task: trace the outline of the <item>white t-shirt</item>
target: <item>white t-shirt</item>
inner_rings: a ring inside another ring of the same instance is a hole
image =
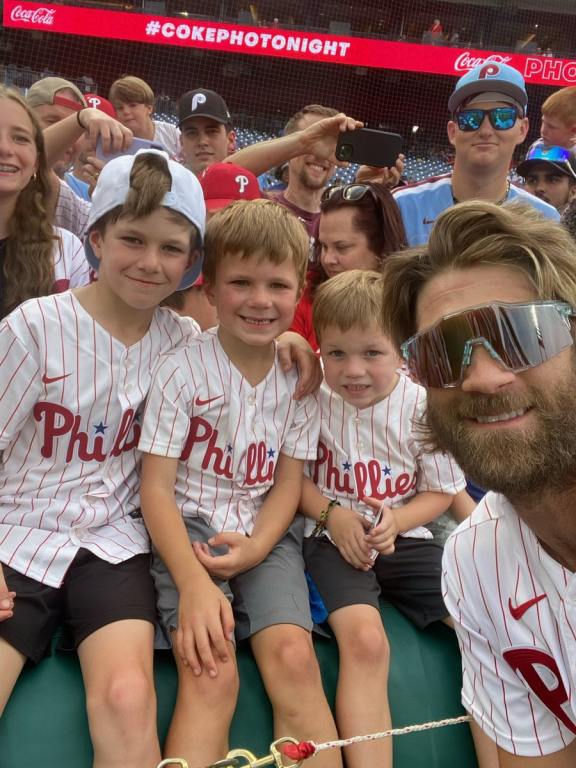
[[[81,242],[74,234],[67,230],[55,227],[55,233],[59,239],[55,242],[53,251],[55,278],[53,291],[56,293],[84,285],[90,282],[90,268],[86,258],[84,248]]]
[[[202,518],[217,531],[237,531],[247,534],[252,532],[257,513],[274,481],[274,472],[280,453],[301,460],[315,458],[318,439],[319,415],[315,397],[306,397],[298,401],[292,399],[298,377],[294,370],[284,374],[277,357],[265,378],[253,387],[231,362],[220,344],[216,329],[211,329],[183,348],[164,356],[158,366],[147,402],[139,448],[144,452],[179,459],[175,491],[177,503],[184,516]]]
[[[463,704],[484,732],[504,750],[522,756],[549,755],[566,747],[576,736],[576,576],[548,555],[532,532],[503,495],[488,493],[470,518],[459,526],[446,544],[443,562],[443,591],[446,605],[454,620],[463,659]]]
[[[162,121],[154,120],[155,131],[154,140],[162,144],[167,151],[171,158],[178,160],[181,155],[181,151],[180,130],[176,125]]]
[[[139,409],[148,391],[153,367],[161,353],[199,333],[197,324],[166,309],[157,309],[148,332],[140,341],[127,348],[94,320],[70,291],[24,302],[0,323],[0,448],[3,458],[0,467],[0,561],[36,580],[58,588],[80,546],[108,562],[117,563],[149,550],[148,538],[140,516],[131,517],[139,508],[138,454],[136,450],[140,432]]]
[[[426,491],[455,494],[465,488],[465,477],[449,454],[423,452],[414,427],[414,420],[422,416],[426,403],[426,390],[401,374],[395,388],[387,397],[370,407],[359,409],[345,400],[323,383],[319,392],[321,423],[317,460],[311,467],[310,476],[323,494],[362,514],[371,522],[374,518],[374,510],[361,500],[365,496],[382,500],[388,507],[399,508],[416,494]],[[430,532],[421,526],[403,534],[418,538],[431,538]],[[316,522],[306,519],[306,535],[311,535]]]

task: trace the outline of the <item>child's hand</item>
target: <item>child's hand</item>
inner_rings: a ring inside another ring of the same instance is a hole
[[[200,676],[204,668],[212,679],[217,676],[217,659],[224,664],[228,661],[231,653],[229,644],[233,636],[234,620],[230,603],[224,594],[210,579],[188,590],[182,591],[179,597],[178,626],[174,638],[175,650],[185,665],[190,667],[195,675]]]
[[[379,523],[366,534],[366,539],[370,548],[376,550],[379,554],[386,555],[392,554],[395,549],[395,541],[399,533],[399,529],[394,511],[379,500],[369,497],[365,497],[361,500],[374,509],[375,515],[381,515],[381,519]]]
[[[262,552],[257,539],[248,537],[243,534],[232,532],[220,532],[205,544],[198,542],[192,542],[196,556],[199,561],[211,575],[223,580],[227,580],[238,574],[246,571],[255,566],[263,560],[267,553]],[[220,547],[227,546],[228,550],[226,554],[212,554],[210,547]]]
[[[16,593],[12,591],[9,591],[3,575],[1,564],[0,567],[0,622],[13,617],[14,600]]]
[[[327,528],[334,543],[345,560],[354,567],[361,570],[369,570],[373,564],[370,554],[370,547],[366,539],[366,529],[370,527],[370,522],[348,507],[334,506],[330,511],[327,522]]]
[[[299,375],[295,392],[293,398],[297,400],[315,392],[321,384],[323,376],[319,360],[306,340],[295,332],[288,331],[278,337],[278,355],[283,371],[287,372],[296,364]]]

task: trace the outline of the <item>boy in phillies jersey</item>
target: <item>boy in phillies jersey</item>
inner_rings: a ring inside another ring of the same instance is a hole
[[[440,589],[442,547],[424,526],[449,508],[454,496],[466,486],[463,474],[447,454],[424,454],[414,424],[426,406],[425,390],[399,372],[400,358],[381,326],[382,277],[374,271],[351,270],[331,278],[318,289],[313,306],[313,321],[326,377],[319,393],[321,424],[318,454],[311,477],[304,479],[301,510],[307,516],[304,548],[305,564],[322,598],[339,647],[340,667],[337,695],[338,728],[341,737],[390,729],[390,715],[387,693],[389,648],[377,601],[381,593],[420,628],[448,616]],[[368,765],[392,766],[392,741],[388,739],[350,747],[345,761],[349,768],[364,768]]]
[[[152,663],[154,626],[156,615],[154,589],[149,572],[149,540],[138,510],[137,444],[140,431],[138,411],[149,388],[153,364],[162,353],[199,333],[193,321],[156,306],[170,293],[192,284],[200,272],[205,209],[200,185],[192,173],[170,160],[165,152],[143,152],[111,161],[103,170],[95,190],[85,249],[89,265],[98,272],[98,281],[70,292],[28,300],[3,320],[0,331],[0,579],[0,712],[5,704],[27,658],[36,663],[48,652],[56,625],[64,623],[69,647],[77,648],[85,685],[95,768],[153,768],[160,760]]]
[[[178,699],[164,752],[186,758],[191,766],[202,766],[222,758],[227,752],[229,726],[236,705],[238,680],[233,641],[249,639],[273,708],[276,734],[303,738],[332,739],[337,734],[324,693],[311,638],[312,625],[301,548],[304,519],[294,517],[300,496],[303,463],[316,456],[319,420],[315,397],[294,401],[295,376],[280,369],[274,338],[289,327],[304,283],[309,249],[305,229],[289,211],[270,200],[237,201],[216,214],[208,223],[204,275],[206,294],[217,310],[220,324],[186,346],[165,356],[158,365],[145,412],[140,448],[143,453],[142,512],[156,550],[153,567],[161,619],[171,637],[179,675]],[[324,768],[342,766],[338,753],[325,753],[315,763]]]

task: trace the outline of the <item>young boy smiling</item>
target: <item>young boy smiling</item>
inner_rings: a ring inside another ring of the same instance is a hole
[[[142,503],[145,520],[156,551],[153,566],[161,619],[172,640],[179,678],[178,698],[166,745],[166,754],[179,755],[195,766],[207,764],[226,756],[229,726],[236,704],[238,681],[233,641],[249,639],[274,710],[275,734],[318,739],[335,738],[336,731],[324,694],[310,634],[312,627],[302,555],[303,518],[293,519],[300,496],[303,462],[316,456],[319,421],[315,398],[294,399],[296,375],[282,372],[274,339],[289,327],[304,283],[309,251],[308,237],[299,220],[272,200],[237,201],[215,215],[208,225],[204,274],[206,294],[216,308],[220,323],[184,348],[160,359],[146,409],[140,446],[143,452]],[[338,753],[318,757],[317,768],[336,768],[342,765]]]
[[[454,495],[465,487],[464,477],[448,455],[425,454],[417,438],[415,422],[425,407],[425,391],[399,372],[401,361],[380,323],[382,279],[378,273],[354,269],[329,279],[316,292],[312,317],[326,377],[319,393],[321,424],[318,454],[309,479],[305,477],[300,508],[307,517],[304,551],[306,566],[328,611],[328,621],[339,643],[340,667],[337,695],[337,719],[340,736],[385,730],[391,726],[387,692],[389,647],[377,604],[380,592],[420,628],[447,617],[440,586],[442,549],[424,526],[449,508]],[[351,768],[376,765],[388,768],[392,763],[392,747],[390,739],[349,748],[345,762]]]

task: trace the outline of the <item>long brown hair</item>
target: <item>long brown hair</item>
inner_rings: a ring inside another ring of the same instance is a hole
[[[30,298],[46,295],[52,292],[55,278],[53,249],[57,240],[47,209],[50,189],[49,176],[44,146],[42,131],[36,117],[17,92],[0,85],[0,100],[9,99],[22,107],[31,121],[37,153],[37,171],[26,187],[19,194],[14,212],[8,223],[8,236],[2,274],[3,283],[4,306],[0,308],[3,315],[7,314],[24,301]]]

